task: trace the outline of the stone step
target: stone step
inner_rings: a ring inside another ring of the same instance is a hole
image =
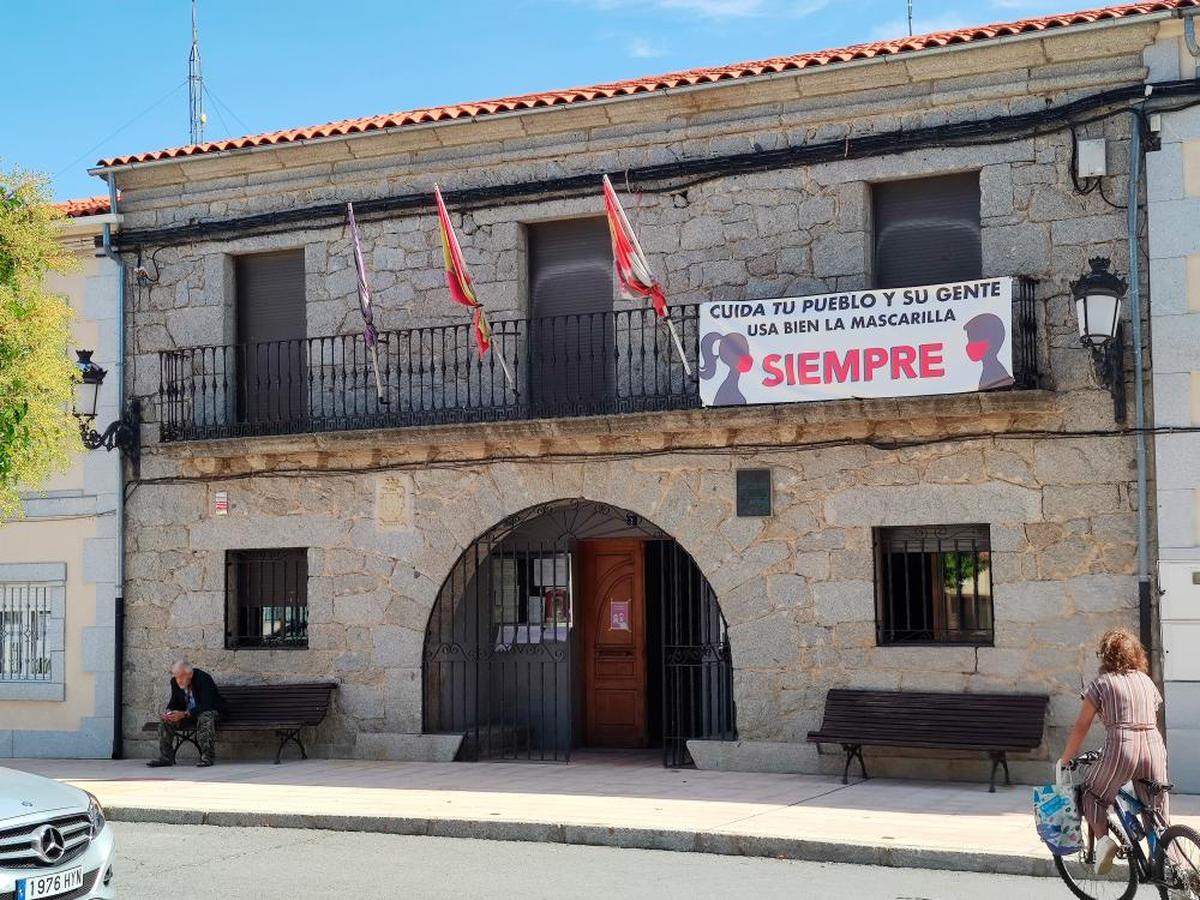
[[[425,762],[454,762],[463,739],[462,735],[456,734],[382,733],[371,733],[359,732],[356,737],[354,755],[355,759]]]

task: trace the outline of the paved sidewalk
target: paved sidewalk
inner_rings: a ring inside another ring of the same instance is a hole
[[[116,821],[292,827],[619,846],[1030,875],[1052,875],[1051,859],[1034,834],[1028,787],[1001,788],[989,795],[985,785],[873,779],[844,786],[831,777],[663,769],[654,758],[597,754],[580,756],[569,765],[517,763],[400,763],[333,760],[290,761],[283,764],[234,762],[199,770],[189,764],[151,771],[140,761],[15,760],[4,764],[71,782],[96,794]],[[1200,796],[1173,797],[1175,819],[1200,827]]]

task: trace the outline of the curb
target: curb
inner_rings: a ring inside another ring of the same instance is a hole
[[[547,822],[260,812],[256,811],[209,811],[106,806],[106,817],[113,822],[308,829],[486,840],[533,842],[702,853],[735,856],[1025,876],[1058,877],[1051,859],[1032,856],[898,846],[885,846],[709,831],[557,824]]]

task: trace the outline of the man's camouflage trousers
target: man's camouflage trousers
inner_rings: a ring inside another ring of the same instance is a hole
[[[159,748],[160,758],[174,762],[177,736],[195,731],[192,736],[199,748],[201,761],[212,762],[215,757],[216,729],[218,715],[217,711],[205,711],[194,718],[188,717],[176,723],[160,722],[158,726]]]

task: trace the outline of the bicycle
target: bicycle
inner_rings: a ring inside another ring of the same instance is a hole
[[[1155,809],[1147,809],[1127,788],[1121,788],[1109,813],[1107,825],[1109,834],[1120,848],[1112,872],[1102,876],[1095,875],[1094,868],[1096,835],[1092,834],[1085,817],[1082,824],[1084,839],[1082,849],[1075,854],[1055,857],[1056,869],[1073,894],[1081,900],[1132,900],[1141,884],[1158,887],[1160,900],[1200,900],[1200,833],[1185,825],[1169,825]],[[1101,756],[1100,751],[1089,751],[1071,761],[1064,771],[1071,771],[1095,763]],[[1173,789],[1171,784],[1139,779],[1150,800]],[[1077,800],[1082,787],[1076,786]]]

